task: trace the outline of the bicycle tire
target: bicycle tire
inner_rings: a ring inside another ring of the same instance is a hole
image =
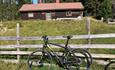
[[[68,68],[70,68],[68,70],[73,70],[73,69],[71,69],[72,64],[75,64],[76,65],[76,69],[75,70],[80,70],[80,67],[83,61],[82,60],[84,59],[76,55],[76,53],[78,53],[85,57],[86,60],[86,70],[90,70],[90,66],[92,62],[92,58],[91,55],[89,55],[89,53],[86,51],[82,49],[75,49],[75,50],[71,50],[72,51],[72,53],[69,53],[69,55],[71,55],[71,54],[74,55],[73,58],[71,58],[72,56],[67,56],[67,63],[69,61],[72,59],[72,61],[74,61],[73,63],[71,63],[71,65],[70,64],[66,66],[69,66]],[[68,57],[70,60],[68,60]],[[75,61],[76,61],[76,64],[75,64]],[[75,59],[76,59],[76,60]]]
[[[93,57],[91,55],[87,50],[84,49],[80,49],[88,56],[87,60],[88,58],[87,70],[91,70],[89,69],[93,61]]]
[[[111,68],[109,67],[113,64],[115,64],[115,62],[112,61],[108,63],[104,68],[106,70],[115,70],[115,65],[112,69],[112,66]]]
[[[85,57],[87,61],[86,62],[86,70],[90,70],[91,65],[93,61],[93,59],[91,55],[87,50],[83,49],[78,49],[76,50],[81,50],[83,54],[84,52],[85,56]]]
[[[27,61],[28,67],[29,70],[39,70],[37,69],[41,70],[45,69],[49,70],[53,70],[51,69],[52,67],[52,56],[48,53],[44,52],[46,53],[42,53],[42,56],[35,55],[38,51],[39,53],[38,49],[37,51],[32,52],[29,56]]]
[[[66,70],[79,70],[81,61],[81,59],[77,58],[74,54],[70,53],[72,54],[69,53],[66,57],[65,62],[66,66]]]

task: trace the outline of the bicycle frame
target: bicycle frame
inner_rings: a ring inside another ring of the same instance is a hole
[[[65,45],[63,46],[58,44],[52,43],[50,43],[47,36],[43,36],[43,42],[44,40],[42,51],[42,55],[40,59],[38,60],[40,61],[37,61],[40,65],[37,66],[42,66],[44,62],[44,58],[45,59],[47,59],[45,61],[47,62],[48,61],[49,63],[49,59],[46,57],[50,57],[50,60],[54,59],[54,60],[58,66],[68,70],[72,70],[67,66],[74,65],[74,62],[76,66],[77,64],[79,68],[80,65],[81,63],[80,59],[81,61],[81,57],[80,57],[75,54],[76,52],[79,53],[81,53],[84,57],[85,55],[85,57],[87,61],[87,67],[86,65],[87,70],[89,70],[89,68],[92,62],[92,57],[89,52],[85,51],[87,50],[82,50],[76,49],[78,50],[74,49],[74,50],[69,47],[68,45],[69,41],[71,38],[71,36],[66,36],[67,39]],[[54,52],[50,46],[51,45],[53,45],[58,47],[64,49],[61,55],[57,54],[55,51]],[[29,55],[28,62],[29,70],[32,70],[32,68],[31,68],[34,61],[32,61],[29,63],[31,56],[35,54],[33,53],[39,52],[39,50],[35,51]],[[68,59],[72,59],[68,57],[72,57],[73,61],[71,60]]]
[[[55,57],[55,60],[57,64],[61,67],[65,68],[64,65],[65,65],[64,58],[65,58],[64,55],[67,55],[66,52],[70,52],[71,53],[71,51],[69,51],[69,49],[68,45],[70,37],[68,36],[67,35],[67,40],[65,46],[59,45],[60,44],[49,43],[48,40],[47,36],[44,36],[43,38],[44,42],[42,51],[43,55],[44,58],[45,54],[46,53],[47,53],[51,55],[53,57]],[[50,45],[58,46],[59,47],[64,49],[64,53],[63,51],[62,55],[59,55],[51,49]],[[62,58],[63,59],[60,58],[61,56]]]

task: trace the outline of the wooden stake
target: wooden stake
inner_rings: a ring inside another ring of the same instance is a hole
[[[18,38],[20,37],[19,32],[20,32],[19,29],[20,25],[19,27],[19,23],[17,23],[17,32],[16,30],[17,36],[17,46],[21,45],[20,44]],[[20,55],[17,55],[17,60],[19,63],[20,59]],[[17,47],[17,51],[20,51],[19,47],[18,49]]]

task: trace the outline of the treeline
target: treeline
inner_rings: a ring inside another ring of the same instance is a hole
[[[99,19],[102,17],[105,19],[110,18],[112,18],[112,0],[81,0],[85,7],[85,12],[84,10],[85,15],[89,16],[93,16]],[[83,3],[83,1],[84,1],[84,2]]]
[[[102,17],[105,19],[113,17],[112,16],[112,0],[61,0],[61,2],[82,2],[83,4],[85,9],[84,10],[84,16],[92,16],[99,19]],[[0,20],[10,20],[19,19],[20,15],[19,16],[19,11],[18,11],[21,6],[26,3],[31,3],[31,0],[0,0]],[[53,2],[56,0],[43,0],[43,2],[49,2],[47,3],[52,2]]]
[[[26,3],[30,3],[30,1],[28,0],[0,0],[0,21],[8,20],[12,20],[19,19],[20,15],[19,16],[19,11],[18,11],[21,6]]]

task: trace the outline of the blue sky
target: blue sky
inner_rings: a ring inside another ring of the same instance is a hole
[[[37,4],[38,4],[38,0],[32,0],[32,3]]]

